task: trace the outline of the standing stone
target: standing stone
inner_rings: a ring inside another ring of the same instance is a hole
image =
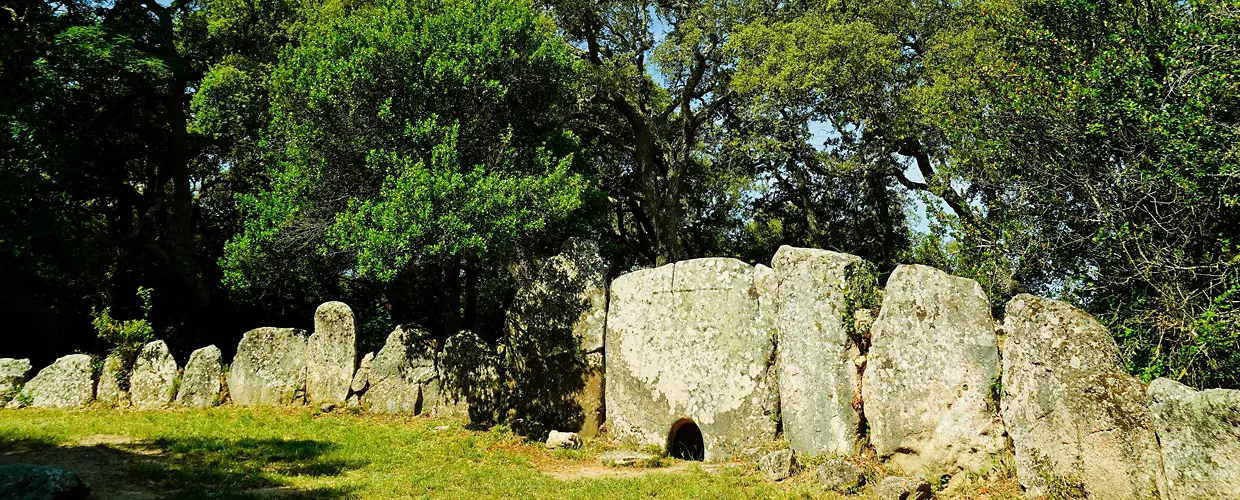
[[[178,405],[193,407],[211,407],[218,403],[221,390],[222,366],[222,353],[216,346],[212,345],[194,351],[190,356],[183,372],[182,381],[176,400]]]
[[[33,397],[32,407],[64,408],[76,408],[85,406],[93,397],[94,389],[94,381],[92,377],[92,365],[91,356],[84,354],[74,354],[59,358],[51,365],[43,369],[24,386],[23,393]]]
[[[346,400],[354,373],[356,360],[356,338],[355,317],[349,306],[341,302],[327,302],[317,308],[315,314],[315,331],[308,339],[309,361],[306,386],[307,397],[312,402],[331,402],[343,404]]]
[[[1240,391],[1217,389],[1198,391],[1166,378],[1159,378],[1150,384],[1148,392],[1152,402],[1153,420],[1161,448],[1169,500],[1240,498]]]
[[[141,409],[152,409],[165,407],[172,402],[175,396],[175,384],[178,368],[164,340],[156,340],[145,345],[135,361],[130,380],[130,397],[134,407]]]
[[[133,357],[128,355],[129,363],[126,358],[119,350],[115,350],[105,358],[96,391],[96,400],[112,405],[119,405],[123,406],[129,403],[129,393],[122,388],[122,383],[129,374]]]
[[[792,449],[804,455],[837,454],[849,455],[856,452],[860,438],[860,375],[854,361],[861,353],[851,336],[846,322],[850,315],[848,299],[850,284],[857,273],[865,272],[863,259],[855,256],[822,250],[782,246],[773,258],[772,265],[778,280],[777,311],[779,393],[784,433]]]
[[[871,329],[871,344],[863,379],[864,412],[870,428],[870,440],[880,458],[890,458],[906,473],[938,476],[960,472],[982,472],[993,466],[995,457],[1005,449],[1006,440],[998,412],[998,395],[991,396],[991,388],[997,385],[1000,369],[997,338],[988,300],[980,285],[972,280],[952,276],[938,269],[917,265],[898,266],[887,281],[881,310]]]
[[[16,389],[24,383],[32,367],[29,359],[0,358],[0,406],[16,396]]]
[[[1056,495],[1068,490],[1082,490],[1094,499],[1150,499],[1159,498],[1161,462],[1143,384],[1124,371],[1118,347],[1107,329],[1083,311],[1061,302],[1022,294],[1007,303],[1004,326],[1002,417],[1015,445],[1017,477],[1029,496]]]
[[[360,362],[357,370],[354,375],[350,385],[350,390],[355,394],[362,394],[369,388],[369,376],[375,354],[371,352],[365,355]]]
[[[417,325],[401,325],[390,334],[384,346],[374,357],[368,378],[369,386],[362,399],[363,406],[368,406],[371,412],[386,413],[409,413],[418,414],[439,403],[439,393],[434,351],[423,342],[431,336]]]
[[[775,438],[778,395],[773,381],[774,339],[760,319],[761,290],[755,282],[755,269],[735,259],[711,258],[685,261],[657,268],[637,271],[617,278],[612,284],[606,336],[606,395],[609,433],[632,444],[667,447],[673,427],[689,419],[696,424],[703,435],[705,461],[728,459],[734,452]]]
[[[245,406],[258,405],[280,405],[303,401],[307,367],[307,340],[305,331],[299,329],[263,327],[246,332],[240,342],[227,378],[230,397],[234,403]]]

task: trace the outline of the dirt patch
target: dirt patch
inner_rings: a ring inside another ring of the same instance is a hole
[[[93,435],[82,438],[77,442],[59,446],[33,447],[0,453],[0,464],[28,463],[39,465],[63,467],[76,473],[87,483],[98,498],[133,500],[159,498],[156,494],[144,490],[138,485],[127,484],[127,473],[136,462],[155,460],[160,451],[144,445],[138,440],[129,436],[113,435]]]

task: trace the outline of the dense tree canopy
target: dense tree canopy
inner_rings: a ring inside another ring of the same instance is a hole
[[[246,329],[269,324],[306,326],[317,303],[338,298],[352,304],[363,324],[363,349],[377,348],[395,323],[418,322],[441,340],[470,329],[492,354],[506,341],[504,321],[523,262],[553,255],[571,237],[598,242],[613,277],[630,269],[701,256],[731,256],[764,263],[782,243],[860,254],[884,271],[907,261],[934,265],[980,281],[996,305],[1022,290],[1065,299],[1104,319],[1124,348],[1132,372],[1144,378],[1167,376],[1198,386],[1240,387],[1240,234],[1236,180],[1240,148],[1240,8],[1234,1],[971,0],[963,2],[551,0],[174,0],[60,1],[16,0],[0,9],[0,190],[0,311],[28,326],[11,354],[43,360],[76,349],[99,354],[121,346],[124,328],[166,340],[179,352],[213,342],[228,349]]]

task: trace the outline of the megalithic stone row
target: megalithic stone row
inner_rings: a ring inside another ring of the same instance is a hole
[[[1059,301],[1021,294],[1006,304],[1001,407],[1004,422],[1014,443],[1017,477],[1029,496],[1042,496],[1064,489],[1082,491],[1092,499],[1157,499],[1165,488],[1161,484],[1162,463],[1144,385],[1125,372],[1117,344],[1105,327],[1081,310]]]
[[[988,299],[977,282],[918,264],[898,266],[887,280],[880,312],[871,329],[871,341],[863,378],[864,413],[870,428],[870,441],[880,458],[890,458],[906,473],[937,477],[962,471],[981,473],[993,467],[1007,443],[998,411],[998,395],[991,392],[999,384],[1000,368],[998,341]]]
[[[229,393],[233,402],[243,406],[266,405],[283,405],[295,403],[304,403],[304,396],[308,359],[307,336],[305,331],[301,329],[264,327],[248,331],[243,335],[227,377]]]

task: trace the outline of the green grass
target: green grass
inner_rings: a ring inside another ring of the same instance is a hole
[[[677,464],[684,472],[650,473],[621,478],[558,480],[539,469],[599,469],[597,455],[605,445],[591,443],[584,451],[549,452],[502,429],[479,431],[465,429],[465,422],[417,417],[370,417],[337,413],[318,415],[308,409],[251,409],[223,407],[207,410],[176,410],[149,412],[110,410],[61,411],[28,409],[0,412],[0,461],[9,463],[21,461],[61,465],[80,472],[102,498],[122,497],[136,492],[176,498],[241,498],[279,496],[283,498],[636,498],[795,498],[826,497],[806,485],[790,486],[768,483],[755,474],[725,467],[711,473],[686,463]]]

